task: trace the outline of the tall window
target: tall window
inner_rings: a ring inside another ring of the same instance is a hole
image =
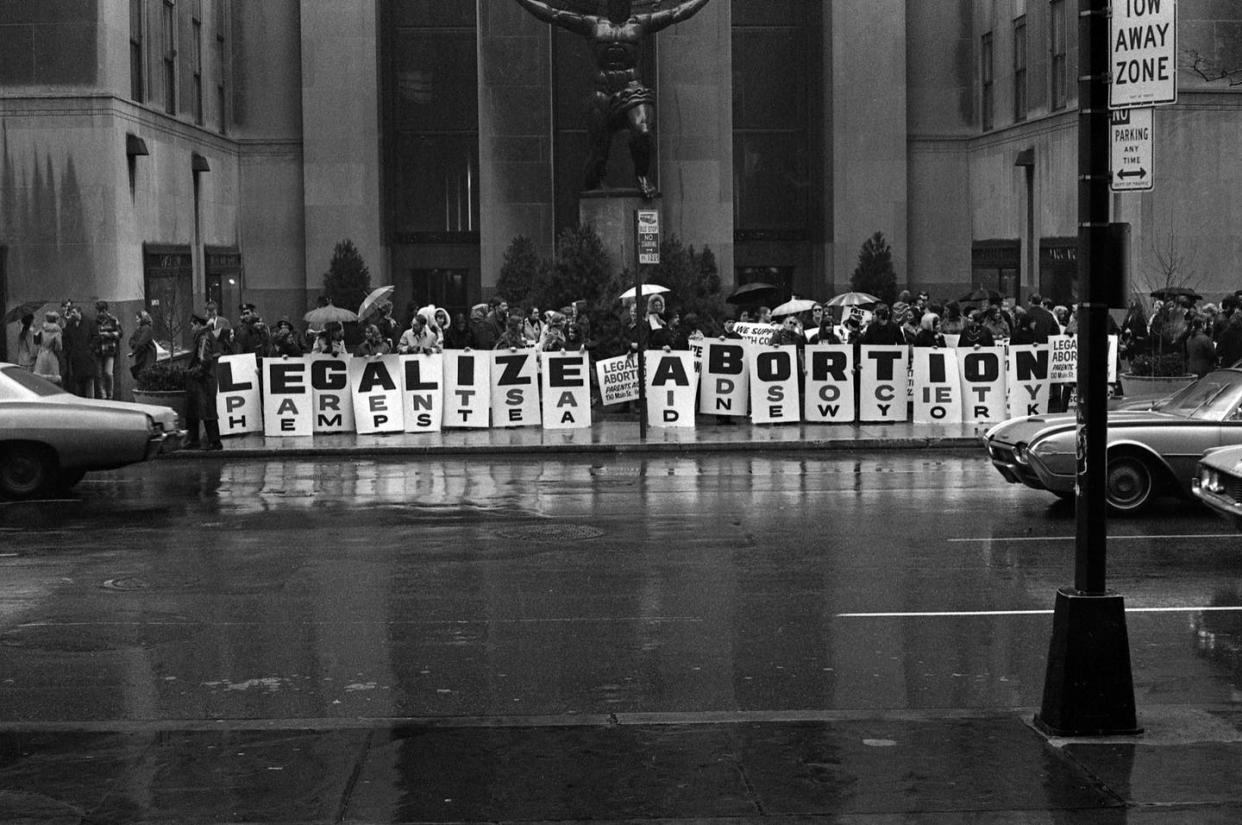
[[[143,0],[130,0],[130,39],[131,98],[138,102],[145,102],[145,72],[143,28]]]
[[[1066,8],[1065,0],[1052,0],[1050,7],[1051,93],[1051,108],[1055,110],[1065,108],[1068,101],[1068,46]]]
[[[227,133],[228,123],[228,112],[226,92],[227,64],[227,29],[228,21],[225,10],[224,0],[214,0],[215,54],[216,102],[218,122],[218,131],[222,134]]]
[[[988,32],[982,36],[980,57],[981,71],[981,87],[982,91],[981,104],[982,130],[988,131],[994,128],[994,69],[993,60],[994,54],[992,33]]]
[[[194,0],[192,25],[194,116],[196,124],[203,125],[205,121],[204,114],[203,65],[202,0]]]
[[[476,239],[479,226],[479,143],[476,3],[391,3],[391,25],[385,26],[389,43],[385,54],[391,65],[387,107],[392,139],[388,149],[390,208],[395,234],[406,242],[424,240],[466,241]]]
[[[162,50],[164,101],[165,110],[171,114],[176,114],[176,43],[175,8],[173,0],[164,0],[162,11]]]
[[[1014,22],[1013,61],[1014,89],[1013,97],[1014,107],[1014,117],[1015,123],[1026,120],[1028,107],[1027,96],[1027,50],[1026,17],[1021,15]]]
[[[813,221],[817,174],[812,146],[812,97],[817,94],[818,52],[811,33],[820,29],[814,18],[820,13],[818,2],[766,3],[734,3],[732,37],[734,75],[733,94],[733,156],[735,233],[743,240],[781,236],[805,241]]]

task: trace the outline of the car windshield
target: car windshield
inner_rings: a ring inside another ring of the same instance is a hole
[[[21,368],[14,367],[0,371],[0,400],[16,400],[27,398],[29,394],[44,397],[65,394],[65,390],[54,384]]]
[[[1221,421],[1235,418],[1242,400],[1242,374],[1224,371],[1217,371],[1210,374],[1155,406],[1160,411],[1199,420],[1212,420]]]

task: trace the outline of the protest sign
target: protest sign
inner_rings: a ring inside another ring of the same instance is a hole
[[[401,355],[392,355],[349,359],[349,375],[357,433],[370,434],[389,432],[402,432],[405,428],[401,382]]]
[[[798,423],[800,419],[800,408],[797,348],[791,345],[775,346],[750,345],[746,348],[749,371],[752,422],[759,424],[780,423]]]
[[[1039,415],[1048,412],[1050,388],[1050,349],[1045,345],[1011,345],[1008,349],[1007,367],[1008,401],[1008,417]]]
[[[957,351],[948,349],[924,347],[913,347],[911,365],[916,389],[914,397],[913,416],[914,423],[960,423],[962,419],[961,383],[957,362]]]
[[[441,431],[443,422],[443,361],[441,353],[401,355],[401,374],[402,408],[405,432],[409,433]]]
[[[957,349],[962,399],[962,421],[970,423],[997,423],[1007,418],[1007,404],[1005,358],[1005,346]]]
[[[1050,349],[1050,373],[1049,380],[1053,383],[1077,383],[1078,339],[1076,335],[1051,335],[1047,338]],[[1119,335],[1108,335],[1108,370],[1107,381],[1114,384],[1117,380],[1117,362],[1119,342]]]
[[[751,322],[736,322],[733,327],[733,331],[743,340],[749,343],[766,345],[770,343],[772,337],[781,326],[770,324]]]
[[[865,345],[860,347],[859,362],[859,420],[865,422],[903,422],[909,420],[908,397],[911,386],[909,382],[909,349],[906,345],[886,346],[875,346]]]
[[[591,424],[589,366],[587,354],[579,352],[543,352],[542,385],[543,389],[542,408],[544,427],[550,429],[590,428]]]
[[[639,399],[638,368],[637,359],[631,355],[622,355],[597,361],[596,368],[598,382],[603,405],[613,405]]]
[[[443,427],[486,428],[490,426],[492,353],[455,350],[448,350],[442,353],[444,372],[444,412]]]
[[[349,356],[333,356],[322,354],[309,355],[314,423],[313,428],[315,433],[356,432],[352,391],[349,382]]]
[[[854,348],[848,345],[816,344],[806,346],[804,353],[806,365],[805,394],[803,409],[803,419],[808,422],[827,423],[853,423],[856,415],[855,391]]]
[[[694,428],[695,424],[695,400],[698,384],[693,354],[688,352],[647,351],[645,369],[648,383],[646,395],[646,411],[648,423],[653,426]]]
[[[492,425],[504,428],[530,426],[538,426],[541,422],[538,384],[539,376],[537,353],[533,350],[527,349],[514,352],[494,351],[491,373],[491,395]]]
[[[263,364],[263,403],[264,435],[270,437],[285,437],[312,436],[313,430],[312,395],[310,381],[310,363],[306,358],[291,359],[264,359]]]
[[[746,347],[740,340],[706,340],[703,368],[700,378],[700,394],[699,411],[705,414],[728,416],[746,416],[748,409],[749,387],[749,373],[747,367]]]
[[[221,356],[218,361],[216,370],[218,387],[216,403],[221,435],[234,435],[263,431],[262,399],[256,355],[252,354]]]

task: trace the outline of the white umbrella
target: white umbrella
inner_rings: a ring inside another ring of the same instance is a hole
[[[304,315],[304,320],[314,328],[320,329],[325,323],[336,322],[345,323],[357,320],[357,315],[348,309],[330,304],[311,310]]]
[[[826,303],[826,306],[855,306],[880,303],[880,299],[867,293],[857,292],[847,292],[836,296]]]
[[[365,320],[380,304],[388,299],[395,290],[394,286],[390,285],[377,288],[368,295],[361,304],[357,313],[359,320]]]
[[[797,314],[809,311],[815,306],[819,304],[819,302],[807,299],[802,299],[794,298],[774,308],[771,312],[773,317]]]
[[[655,294],[670,292],[668,288],[654,284],[643,284],[641,288],[644,297],[649,297]],[[622,301],[629,300],[634,300],[636,296],[635,288],[631,288],[620,295],[617,299]]]

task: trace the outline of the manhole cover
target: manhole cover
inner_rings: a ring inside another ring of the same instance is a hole
[[[604,531],[597,528],[583,525],[545,524],[532,525],[507,528],[497,531],[497,535],[502,538],[523,541],[575,541],[598,538],[604,535]]]

